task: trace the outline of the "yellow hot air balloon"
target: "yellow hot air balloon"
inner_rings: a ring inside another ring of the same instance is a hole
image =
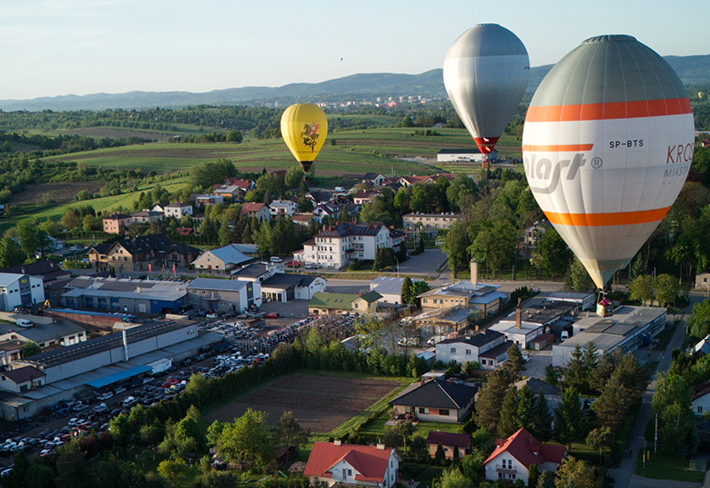
[[[325,141],[327,134],[327,117],[323,110],[314,104],[295,104],[288,107],[284,112],[281,119],[281,133],[285,143],[303,169],[307,173]]]

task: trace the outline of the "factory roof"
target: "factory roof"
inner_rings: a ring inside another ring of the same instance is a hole
[[[83,296],[126,298],[151,300],[172,301],[180,299],[186,295],[186,283],[182,282],[168,281],[127,279],[105,278],[94,278],[80,277],[69,282],[66,287],[71,289],[62,296],[71,298]]]

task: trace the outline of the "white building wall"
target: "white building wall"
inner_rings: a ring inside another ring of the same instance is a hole
[[[485,476],[487,480],[494,481],[500,479],[498,468],[503,466],[503,461],[505,461],[505,473],[500,473],[504,476],[506,480],[514,484],[516,480],[521,479],[527,487],[528,482],[529,472],[528,467],[524,466],[515,458],[507,452],[503,452],[488,462],[485,467]]]
[[[692,402],[692,408],[694,415],[698,417],[702,416],[706,412],[710,412],[710,394],[707,394],[698,398]]]

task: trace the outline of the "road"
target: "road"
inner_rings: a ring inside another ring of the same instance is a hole
[[[696,483],[665,480],[650,480],[634,474],[637,454],[644,444],[643,437],[646,427],[652,416],[650,404],[655,391],[656,381],[659,374],[668,370],[672,361],[671,354],[674,348],[681,348],[685,337],[685,322],[692,313],[692,308],[694,304],[704,300],[703,292],[691,292],[689,306],[685,309],[683,318],[676,330],[667,348],[660,356],[657,368],[653,378],[642,398],[642,404],[633,427],[627,447],[632,453],[631,458],[623,458],[618,468],[609,470],[609,476],[615,479],[615,488],[645,488],[649,487],[670,488],[693,488],[701,485]]]

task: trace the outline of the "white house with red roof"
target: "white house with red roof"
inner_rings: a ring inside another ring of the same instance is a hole
[[[504,479],[513,483],[517,480],[522,480],[527,487],[529,476],[530,465],[536,465],[538,470],[556,473],[558,466],[566,456],[567,452],[565,446],[557,445],[542,444],[529,432],[524,428],[519,430],[508,438],[496,440],[496,448],[484,463],[485,476],[487,480],[493,481]]]
[[[337,439],[334,443],[322,442],[315,442],[304,471],[304,475],[314,480],[326,483],[329,487],[338,484],[369,486],[385,488],[389,488],[395,485],[397,481],[399,464],[402,460],[393,448],[389,448],[381,444],[367,446],[343,444]]]

